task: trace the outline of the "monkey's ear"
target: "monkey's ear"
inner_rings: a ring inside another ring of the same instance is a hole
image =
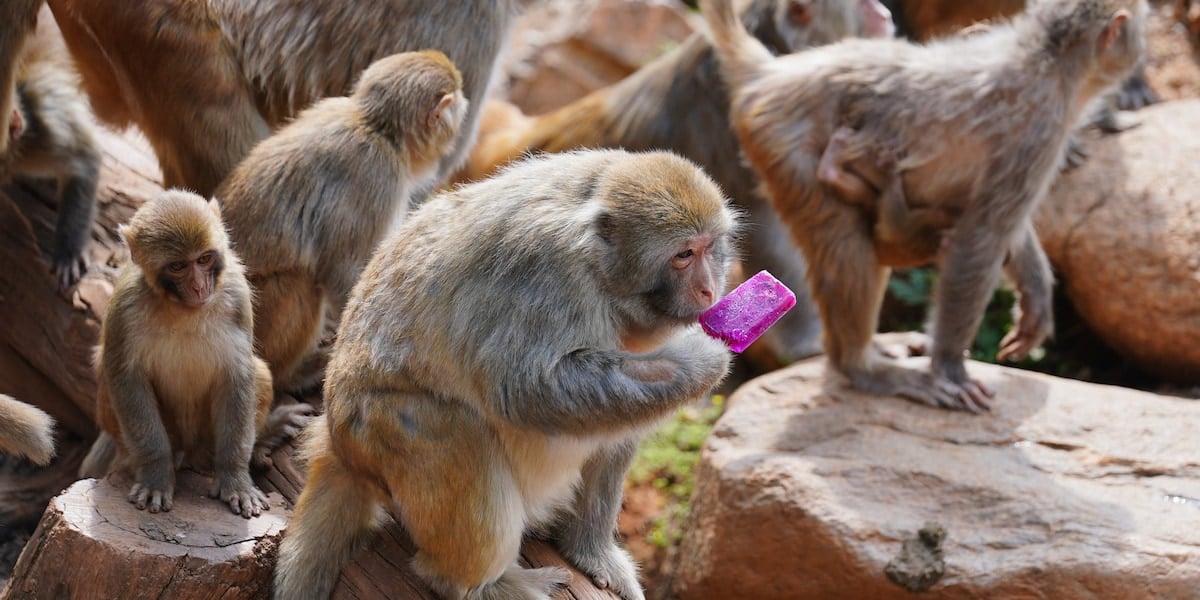
[[[809,25],[813,17],[811,4],[810,0],[790,0],[787,2],[786,15],[789,21],[799,27],[804,27]]]
[[[443,112],[454,102],[454,93],[447,93],[440,99],[438,103],[430,112],[427,118],[427,126],[433,127],[442,117]]]
[[[1112,45],[1113,43],[1118,41],[1124,34],[1126,21],[1130,18],[1129,11],[1122,9],[1116,12],[1109,22],[1101,32],[1097,44],[1097,51],[1098,55],[1104,55]]]
[[[130,257],[135,263],[140,264],[139,250],[133,240],[134,233],[128,224],[123,224],[118,226],[117,231],[119,238],[124,241],[130,253]]]
[[[207,202],[210,210],[218,219],[221,219],[221,215],[220,204],[215,196],[209,198]]]

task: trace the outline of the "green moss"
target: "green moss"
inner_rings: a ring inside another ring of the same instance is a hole
[[[695,470],[704,442],[724,408],[724,396],[712,396],[711,405],[703,407],[686,407],[681,409],[670,419],[643,440],[627,478],[627,485],[651,485],[664,493],[666,504],[663,514],[656,519],[647,537],[648,542],[660,547],[672,546],[680,537],[690,510],[690,501],[695,479]]]

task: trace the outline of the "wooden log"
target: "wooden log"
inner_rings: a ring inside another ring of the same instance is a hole
[[[186,471],[180,476],[173,510],[157,514],[136,510],[126,499],[130,481],[118,477],[79,480],[51,502],[36,531],[24,549],[2,598],[35,600],[101,598],[141,598],[168,597],[186,600],[205,598],[267,598],[275,552],[290,513],[279,494],[270,494],[271,508],[258,518],[246,519],[232,513],[226,505],[206,496],[209,479]]]

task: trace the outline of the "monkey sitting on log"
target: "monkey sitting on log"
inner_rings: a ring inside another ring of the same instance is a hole
[[[8,127],[10,144],[7,152],[0,156],[0,181],[12,178],[51,178],[56,181],[59,200],[58,214],[50,263],[59,289],[64,290],[75,284],[88,268],[84,252],[95,213],[95,196],[100,171],[101,157],[93,130],[89,106],[79,89],[79,80],[58,32],[52,23],[42,23],[27,45],[23,59],[19,60],[12,90],[12,115]],[[44,21],[50,20],[50,13],[44,10],[39,18]]]
[[[246,265],[255,294],[255,338],[258,350],[271,369],[278,392],[304,386],[304,373],[297,373],[297,366],[318,345],[327,303],[339,312],[375,246],[408,212],[410,195],[436,178],[440,159],[452,150],[467,110],[460,73],[444,54],[433,50],[398,54],[378,60],[365,70],[350,97],[327,98],[300,114],[297,119],[254,148],[217,191],[234,244]]]
[[[37,464],[44,465],[49,463],[55,453],[53,433],[54,419],[38,408],[16,400],[6,394],[0,394],[0,451],[28,458]]]
[[[825,345],[832,367],[858,389],[877,394],[901,395],[929,405],[980,411],[987,408],[991,390],[968,376],[963,358],[1002,271],[1015,279],[1020,296],[1018,324],[1001,343],[1001,357],[1022,357],[1052,332],[1050,268],[1031,225],[1030,213],[1045,195],[1071,133],[1090,101],[1124,80],[1143,55],[1145,0],[1047,0],[1011,21],[972,36],[944,39],[920,46],[897,40],[850,40],[795,55],[774,57],[740,26],[736,12],[727,0],[705,0],[701,5],[722,60],[722,72],[732,89],[732,120],[748,159],[763,178],[769,196],[803,249],[810,266],[809,281],[825,322]],[[819,155],[839,127],[851,127],[860,140],[902,157],[896,165],[909,202],[958,214],[946,240],[932,325],[932,362],[929,372],[906,368],[885,359],[871,345],[889,265],[878,256],[870,219],[860,208],[829,196],[817,179]]]
[[[804,259],[766,200],[756,193],[758,180],[741,158],[739,145],[730,125],[728,94],[721,78],[711,43],[702,32],[696,32],[679,46],[618,83],[596,91],[551,113],[527,118],[513,105],[492,100],[485,106],[480,138],[458,180],[478,180],[531,152],[560,152],[573,149],[609,147],[631,150],[669,150],[693,160],[708,172],[744,213],[747,233],[741,243],[746,273],[768,270],[796,292],[799,304],[765,335],[752,357],[760,367],[775,367],[821,352],[820,318],[806,291]],[[890,37],[893,32],[890,13],[876,0],[747,0],[738,3],[746,28],[776,54],[787,54],[853,36]]]
[[[115,469],[128,470],[134,481],[128,499],[140,509],[158,512],[172,509],[176,468],[182,463],[215,472],[211,494],[247,518],[269,508],[265,494],[251,482],[249,467],[252,455],[264,457],[272,444],[297,431],[306,421],[307,405],[282,406],[272,411],[273,397],[269,369],[253,352],[251,292],[239,260],[230,248],[217,203],[182,190],[168,190],[143,205],[119,231],[129,246],[131,261],[120,275],[107,309],[96,354],[98,376],[97,419],[103,430],[81,467],[81,476],[98,476]]]
[[[326,376],[326,412],[305,431],[304,453],[310,458],[309,475],[281,547],[273,591],[278,599],[327,598],[342,567],[375,527],[380,507],[391,507],[416,544],[415,571],[445,598],[546,598],[571,575],[561,568],[525,569],[516,564],[523,533],[539,530],[555,541],[569,562],[625,600],[643,599],[632,558],[613,539],[623,480],[641,436],[680,405],[707,392],[725,376],[732,355],[697,326],[697,317],[723,292],[736,217],[713,182],[697,166],[673,154],[594,150],[539,156],[515,164],[490,179],[442,193],[426,203],[377,249],[345,310]]]

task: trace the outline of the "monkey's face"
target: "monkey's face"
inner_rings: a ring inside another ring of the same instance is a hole
[[[714,303],[724,287],[729,260],[729,243],[726,235],[710,232],[706,232],[688,238],[675,248],[675,252],[667,259],[661,280],[662,284],[651,294],[650,301],[658,313],[685,322],[691,322]]]
[[[202,252],[194,253],[163,265],[158,270],[157,282],[169,297],[189,307],[197,308],[206,305],[213,295],[218,278],[224,266],[221,254],[214,248]]]

